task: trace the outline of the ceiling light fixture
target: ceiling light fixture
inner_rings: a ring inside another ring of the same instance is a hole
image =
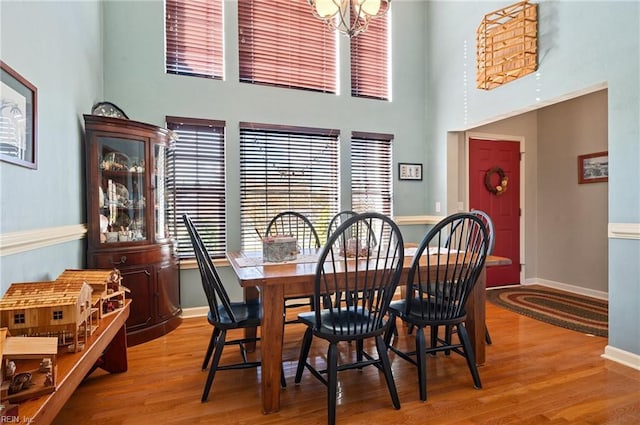
[[[336,30],[351,37],[353,37],[366,31],[369,24],[372,19],[384,16],[389,9],[391,0],[308,0],[314,16],[324,21],[331,30]]]

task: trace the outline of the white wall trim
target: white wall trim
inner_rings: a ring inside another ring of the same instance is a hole
[[[394,217],[394,221],[399,225],[418,225],[422,224],[429,225],[436,224],[446,217],[442,216],[436,216],[423,215],[419,216],[398,216]]]
[[[523,285],[540,285],[577,294],[605,300],[608,300],[608,292],[590,289],[569,284],[565,283],[559,282],[538,278],[530,278],[523,281]]]
[[[205,317],[207,316],[209,311],[209,307],[204,306],[204,307],[183,308],[181,317],[184,319],[185,318],[190,318]]]
[[[640,370],[640,355],[632,353],[607,345],[604,353],[601,357],[606,359],[611,360],[634,369]]]
[[[608,237],[614,239],[640,239],[640,223],[608,223]]]
[[[4,256],[37,249],[70,241],[82,239],[86,236],[87,228],[85,224],[70,225],[48,228],[37,229],[0,234],[0,256]]]

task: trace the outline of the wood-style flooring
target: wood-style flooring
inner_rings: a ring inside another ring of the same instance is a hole
[[[426,402],[419,401],[416,370],[409,363],[391,354],[392,365],[401,403],[401,410],[394,410],[381,374],[374,368],[339,373],[337,423],[342,424],[594,424],[640,425],[640,371],[601,358],[607,343],[605,338],[589,336],[527,318],[487,303],[487,320],[493,342],[487,349],[487,363],[479,369],[484,388],[476,390],[463,358],[454,354],[448,357],[441,354],[428,358],[428,398]],[[116,424],[142,425],[147,424],[326,424],[326,388],[306,370],[301,385],[295,385],[293,381],[304,325],[287,325],[285,333],[284,366],[288,386],[282,392],[280,413],[262,415],[260,400],[259,369],[220,371],[216,376],[208,402],[201,404],[200,399],[207,373],[200,369],[211,330],[205,318],[185,319],[182,325],[169,335],[128,349],[129,369],[127,373],[112,375],[97,371],[80,386],[55,420],[56,425],[81,424],[105,425]],[[320,363],[326,354],[326,347],[319,343],[313,346],[311,355]],[[222,359],[239,359],[237,348],[229,345]],[[412,344],[413,338],[401,327],[399,344]],[[350,356],[354,348],[345,343],[339,355]]]

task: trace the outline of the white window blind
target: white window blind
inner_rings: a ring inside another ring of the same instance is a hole
[[[166,72],[169,73],[219,79],[223,79],[223,0],[165,0],[165,26]]]
[[[180,258],[193,258],[194,254],[189,236],[182,220],[184,212],[190,215],[201,236],[211,256],[222,258],[226,254],[226,209],[224,140],[225,136],[225,122],[220,121],[173,117],[166,118],[168,128],[176,132],[178,136],[174,149],[169,150],[169,174],[168,189],[175,193],[175,207],[169,212],[169,221],[172,227],[172,234],[177,235],[179,254]]]
[[[352,204],[352,210],[359,212],[373,211],[392,216],[392,135],[360,132],[353,132],[351,142]]]
[[[390,16],[388,12],[386,15],[371,21],[366,32],[350,39],[351,65],[351,90],[352,96],[386,100],[390,99],[389,86],[389,24]]]
[[[288,127],[246,123],[240,123],[240,143],[241,225],[242,250],[262,249],[256,229],[262,234],[271,218],[280,212],[290,210],[302,213],[311,221],[321,238],[326,234],[326,229],[331,218],[338,210],[338,130],[330,130]]]
[[[313,16],[310,6],[306,0],[293,1],[289,0],[238,0],[238,21],[240,81],[249,83],[310,90],[331,93],[336,93],[336,33],[327,30],[323,22]]]

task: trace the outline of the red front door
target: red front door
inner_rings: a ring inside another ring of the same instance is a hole
[[[487,268],[487,287],[515,284],[520,283],[520,192],[520,149],[519,142],[487,140],[471,138],[469,144],[469,203],[470,209],[484,210],[492,219],[495,230],[495,240],[494,255],[511,258],[512,262],[510,266],[499,266]],[[487,172],[493,169],[489,174],[489,186],[494,188],[500,184],[500,175],[502,171],[507,179],[506,190],[499,191],[497,195],[490,192],[485,183]]]

